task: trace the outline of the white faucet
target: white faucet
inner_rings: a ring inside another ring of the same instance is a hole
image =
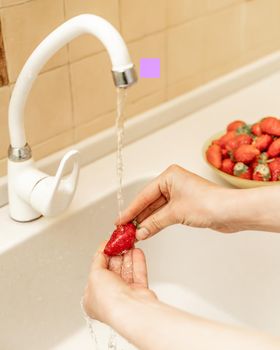
[[[26,140],[24,125],[24,111],[27,98],[34,81],[42,68],[52,55],[56,53],[59,49],[76,37],[86,33],[94,35],[103,43],[109,54],[112,64],[112,70],[114,82],[117,87],[126,88],[137,81],[136,74],[125,43],[118,31],[108,22],[102,18],[91,14],[84,14],[70,19],[52,32],[41,42],[28,59],[19,75],[12,94],[9,107],[9,121],[10,143],[8,158],[8,184],[10,217],[17,221],[26,222],[34,220],[42,216],[52,216],[60,214],[70,205],[75,192],[79,174],[79,153],[74,150],[67,152],[61,162],[55,176],[50,176],[36,168],[35,162],[32,158],[31,150]],[[70,175],[66,175],[66,170],[72,168]]]

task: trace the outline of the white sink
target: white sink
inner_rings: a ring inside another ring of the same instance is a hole
[[[69,211],[62,216],[52,219],[43,218],[34,222],[22,224],[14,222],[9,218],[7,206],[0,209],[0,350],[85,350],[94,349],[80,307],[80,301],[86,281],[91,258],[97,247],[112,231],[117,210],[116,197],[115,154],[110,154],[83,167],[76,195]],[[139,244],[147,255],[150,283],[162,300],[181,308],[200,315],[230,323],[235,323],[262,330],[280,336],[280,234],[250,232],[228,235],[219,234],[209,230],[195,229],[179,226],[172,226],[151,239]],[[209,169],[202,159],[201,150],[206,139],[221,129],[234,118],[243,118],[251,123],[267,114],[279,115],[279,96],[274,92],[280,90],[280,71],[275,74],[244,88],[161,129],[130,144],[124,149],[125,172],[125,200],[127,204],[152,176],[159,173],[172,163],[176,163],[213,181],[223,183]],[[163,117],[172,120],[173,115],[183,115],[186,106],[195,109],[190,103],[191,99],[182,97],[177,104],[177,112],[170,102],[167,109],[163,106],[159,107],[156,118],[142,117],[135,122],[134,136],[143,128],[155,130],[155,126]],[[102,154],[102,147],[108,148],[108,139],[102,134],[92,143],[94,147],[83,154],[83,159],[90,158],[91,152]],[[98,350],[107,349],[103,326],[99,339],[102,343]],[[191,93],[192,103],[197,105],[198,93]],[[115,138],[111,131],[110,143],[114,148]],[[122,345],[123,350],[131,349],[130,345]],[[127,133],[128,138],[133,136],[130,127]],[[280,57],[277,64],[278,70],[280,66]]]
[[[116,215],[116,194],[112,193],[71,216],[52,224],[46,230],[8,251],[0,256],[0,272],[1,286],[0,339],[1,349],[10,350],[18,349],[39,350],[72,350],[78,343],[81,349],[94,349],[93,345],[87,331],[80,307],[80,301],[86,281],[91,259],[99,243],[103,241],[112,230],[112,223]],[[243,324],[280,335],[280,303],[275,303],[279,299],[280,277],[279,271],[280,261],[279,247],[280,236],[260,233],[244,233],[236,235],[222,235],[208,230],[192,229],[181,226],[173,226],[165,230],[155,237],[140,244],[147,256],[151,286],[155,288],[160,298],[169,303],[189,311],[211,318],[231,323]],[[125,200],[129,202],[147,180],[140,180],[125,188]]]

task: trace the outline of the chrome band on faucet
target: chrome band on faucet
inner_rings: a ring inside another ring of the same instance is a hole
[[[8,151],[8,157],[10,161],[17,162],[22,162],[27,160],[31,158],[32,156],[32,152],[30,146],[26,143],[24,147],[19,148],[13,147],[10,144]]]
[[[137,82],[137,77],[136,72],[134,66],[133,66],[123,71],[116,71],[112,70],[113,79],[116,87],[125,88],[130,86]]]

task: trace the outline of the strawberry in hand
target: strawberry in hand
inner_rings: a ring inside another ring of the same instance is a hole
[[[107,243],[104,250],[104,253],[109,256],[113,256],[120,255],[133,248],[136,240],[136,226],[131,222],[128,223],[123,225],[121,225],[117,226],[117,227],[112,234],[109,241]]]

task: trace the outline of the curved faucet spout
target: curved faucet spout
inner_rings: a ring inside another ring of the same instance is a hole
[[[125,43],[116,29],[108,22],[102,18],[91,14],[85,14],[72,18],[53,31],[41,42],[28,59],[19,75],[12,94],[9,107],[9,127],[11,144],[8,155],[8,186],[10,215],[15,221],[26,222],[38,219],[41,215],[48,216],[58,215],[67,209],[73,199],[79,176],[79,155],[77,151],[69,151],[63,158],[55,176],[50,176],[36,168],[36,164],[32,158],[32,152],[26,141],[24,122],[24,111],[27,98],[34,81],[42,68],[52,55],[74,38],[86,33],[96,36],[103,44],[107,50],[111,59],[112,65],[113,80],[117,87],[126,88],[137,81],[136,74]],[[68,168],[72,169],[71,174],[67,175]]]
[[[23,148],[26,144],[26,140],[23,117],[26,101],[34,81],[45,64],[58,50],[75,38],[86,33],[96,36],[103,44],[107,50],[111,59],[113,76],[116,86],[121,87],[126,87],[131,85],[137,80],[135,72],[125,43],[118,31],[108,22],[101,17],[90,14],[84,14],[73,18],[64,23],[52,32],[41,42],[28,59],[19,75],[12,94],[9,109],[9,124],[11,147],[17,149]]]

